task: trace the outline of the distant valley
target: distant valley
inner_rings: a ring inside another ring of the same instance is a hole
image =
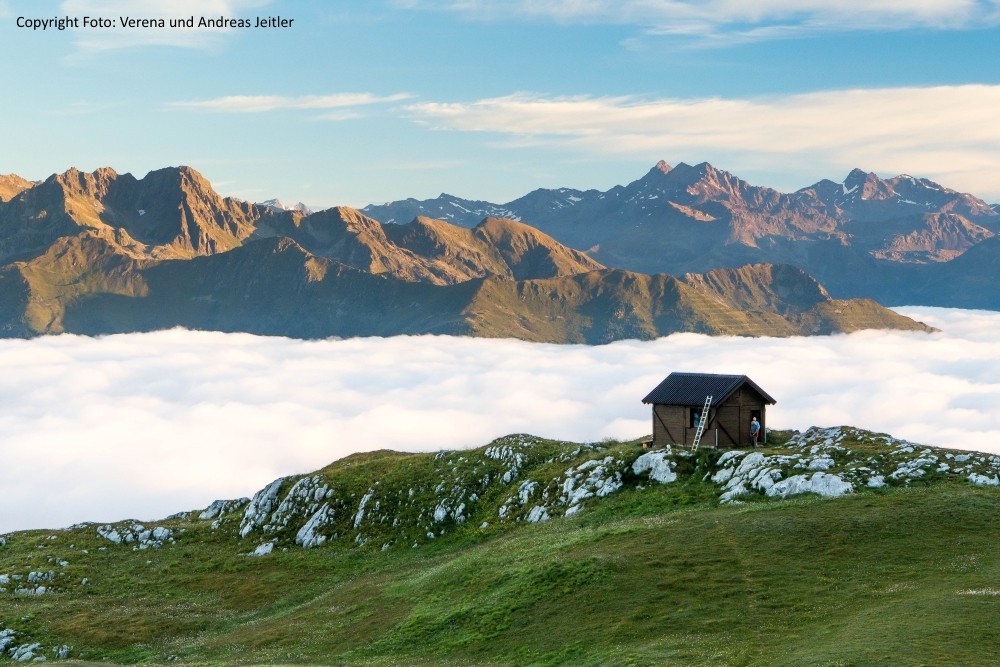
[[[661,162],[639,181],[604,193],[544,189],[502,206],[453,198],[311,212],[304,204],[287,207],[276,199],[258,205],[218,195],[204,177],[189,167],[157,169],[140,179],[105,168],[88,174],[74,169],[36,183],[14,176],[0,176],[0,335],[13,338],[64,332],[100,334],[182,327],[310,338],[433,333],[594,344],[629,338],[649,339],[684,330],[719,335],[813,335],[873,328],[930,329],[884,308],[876,302],[989,307],[990,291],[974,288],[996,272],[990,255],[1000,215],[981,201],[908,176],[886,181],[855,171],[843,185],[826,181],[791,196],[755,187],[708,165],[669,167]],[[892,299],[892,286],[922,298]]]

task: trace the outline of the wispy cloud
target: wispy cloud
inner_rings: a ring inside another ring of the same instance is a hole
[[[598,347],[529,344],[517,341],[438,337],[304,341],[246,335],[176,331],[95,338],[72,336],[0,341],[0,456],[5,490],[0,499],[0,532],[29,527],[56,527],[84,520],[150,519],[207,505],[213,498],[246,496],[279,476],[312,471],[352,452],[385,448],[419,451],[479,446],[505,433],[522,432],[588,442],[607,436],[638,437],[651,431],[649,411],[639,400],[670,371],[747,373],[779,401],[768,413],[775,427],[850,424],[929,444],[1000,452],[1000,313],[913,308],[907,312],[943,330],[940,334],[865,332],[841,336],[781,339],[717,338],[685,333],[650,342],[627,341]]]
[[[440,130],[489,133],[508,138],[511,146],[536,145],[559,146],[588,153],[648,159],[650,155],[712,160],[731,170],[769,170],[794,173],[798,169],[825,176],[858,166],[887,173],[909,172],[942,180],[950,186],[982,194],[1000,194],[995,174],[1000,172],[1000,125],[992,121],[1000,104],[1000,85],[964,85],[952,86],[841,90],[757,98],[640,99],[628,97],[553,97],[519,94],[464,103],[431,102],[407,105],[407,112],[417,121]]]
[[[59,13],[63,15],[80,17],[87,16],[112,18],[116,19],[121,16],[165,20],[191,17],[224,18],[241,18],[251,11],[270,4],[271,0],[62,0]],[[163,46],[185,48],[211,48],[217,46],[225,37],[239,31],[228,28],[191,28],[181,27],[165,29],[151,28],[120,29],[122,28],[93,28],[74,30],[74,42],[82,54],[91,54],[127,48],[149,46]]]
[[[365,92],[359,93],[341,93],[325,95],[308,95],[299,97],[251,95],[227,96],[205,100],[172,102],[168,106],[172,108],[187,109],[232,113],[256,113],[285,110],[315,110],[338,109],[395,102],[410,99],[412,95],[405,93],[381,96]],[[322,117],[331,120],[344,120],[343,112]]]
[[[424,9],[456,12],[465,17],[480,20],[547,20],[564,23],[635,25],[646,34],[690,38],[722,46],[741,41],[758,41],[811,33],[834,31],[926,29],[935,30],[973,29],[1000,24],[1000,7],[992,0],[758,0],[751,2],[739,0],[399,0],[395,6],[406,9]]]

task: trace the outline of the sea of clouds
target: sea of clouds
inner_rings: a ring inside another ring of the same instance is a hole
[[[183,510],[202,508],[213,499],[247,496],[279,476],[309,472],[353,452],[385,448],[416,452],[480,446],[501,435],[520,432],[581,442],[651,433],[650,409],[640,400],[671,371],[747,374],[778,401],[767,413],[771,427],[804,429],[812,425],[853,425],[936,446],[1000,452],[1000,312],[909,307],[896,310],[943,330],[935,334],[866,331],[848,335],[788,338],[723,338],[681,333],[650,342],[626,341],[595,347],[432,336],[312,341],[182,330],[92,338],[68,335],[0,342],[0,531],[59,527],[86,520],[155,519]]]

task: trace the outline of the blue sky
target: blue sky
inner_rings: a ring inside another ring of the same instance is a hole
[[[660,158],[672,164],[707,160],[757,184],[790,191],[824,178],[841,179],[855,165],[884,175],[911,173],[998,202],[1000,194],[1000,2],[981,0],[710,0],[702,3],[683,0],[337,0],[0,0],[0,67],[6,86],[0,109],[6,127],[0,170],[37,180],[72,166],[89,171],[105,165],[140,177],[152,169],[185,163],[204,173],[221,193],[257,201],[273,197],[319,206],[352,205],[449,193],[503,203],[538,187],[606,188],[638,178]],[[17,19],[67,16],[294,18],[292,28],[223,30],[137,29],[38,31],[17,27]]]

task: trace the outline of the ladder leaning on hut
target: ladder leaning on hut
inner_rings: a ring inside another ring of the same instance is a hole
[[[714,396],[708,395],[705,400],[696,431],[693,443],[693,450],[697,451],[708,420],[709,410],[713,397]]]

